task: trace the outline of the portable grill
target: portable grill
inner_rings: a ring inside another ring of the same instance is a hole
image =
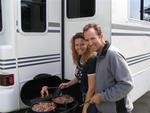
[[[77,84],[66,89],[64,89],[61,91],[65,94],[72,96],[74,99],[75,100],[71,103],[62,105],[55,105],[57,106],[55,110],[54,111],[46,112],[33,112],[31,108],[33,104],[33,100],[36,101],[42,102],[43,101],[51,101],[52,94],[49,98],[45,98],[41,99],[40,91],[41,91],[42,86],[54,87],[58,87],[62,80],[57,76],[53,76],[45,74],[40,74],[42,75],[39,75],[32,80],[31,80],[24,84],[24,85],[21,90],[21,96],[22,102],[26,105],[30,107],[23,112],[26,113],[78,113],[82,112],[82,108],[78,105],[80,104],[82,99],[82,95],[80,89],[79,84]],[[54,92],[53,88],[52,90],[49,91],[50,94]],[[64,80],[62,81],[67,81],[68,80]]]

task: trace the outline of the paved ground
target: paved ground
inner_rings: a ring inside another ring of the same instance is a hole
[[[139,99],[134,103],[134,108],[133,113],[150,113],[150,92],[147,93]]]

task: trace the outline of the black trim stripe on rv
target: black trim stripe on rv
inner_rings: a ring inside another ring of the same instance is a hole
[[[60,62],[60,54],[52,54],[48,55],[44,55],[36,56],[24,57],[18,58],[18,67],[25,67],[35,65],[45,64],[49,63]],[[0,59],[0,69],[3,70],[16,68],[16,59]]]
[[[0,63],[1,62],[13,61],[17,59],[0,59]]]
[[[23,67],[35,65],[45,64],[49,63],[60,62],[60,54],[49,54],[51,55],[46,55],[34,56],[26,57],[18,58],[18,67]]]
[[[129,66],[142,62],[143,62],[150,59],[150,52],[148,53],[147,53],[135,56],[127,58],[126,59]]]
[[[48,27],[60,27],[60,23],[52,22],[48,22]]]
[[[118,33],[112,32],[112,36],[150,36],[150,34],[148,33]]]
[[[10,69],[16,68],[16,59],[0,59],[0,68],[1,70]]]
[[[42,55],[36,56],[24,57],[18,58],[18,60],[29,59],[36,58],[49,57],[53,57],[51,56],[56,57],[61,55],[59,54],[51,54],[47,55]]]
[[[36,65],[45,64],[49,63],[60,62],[60,60],[54,60],[52,61],[42,62],[38,63],[26,64],[22,64],[17,67],[24,67]]]
[[[139,31],[146,31],[147,32],[148,31],[149,33],[150,29],[150,28],[149,28],[138,26],[124,25],[117,24],[113,24],[111,25],[112,29],[117,29],[126,30]]]
[[[48,22],[48,32],[51,33],[60,33],[60,27],[61,29],[60,24],[61,23],[52,22]],[[59,29],[58,30],[58,28],[59,28]]]
[[[48,32],[53,33],[60,33],[60,30],[48,30]]]
[[[143,62],[150,59],[150,52],[148,53],[147,53],[135,56],[127,58],[126,59],[128,63],[129,66],[142,62]],[[142,34],[144,33],[118,33],[112,32],[112,36],[150,36],[150,34],[146,33]]]
[[[24,57],[18,58],[18,67],[25,67],[35,65],[45,64],[49,63],[60,62],[60,54],[53,54],[49,55],[44,55],[36,56]],[[150,52],[148,53],[142,54],[131,57],[126,58],[127,62],[129,66],[142,62],[143,62],[150,59]],[[0,69],[3,70],[16,68],[16,59],[0,59]]]
[[[150,32],[149,34],[150,28],[143,27],[139,26],[141,27],[137,26],[125,25],[113,24],[111,25],[112,29],[126,30],[135,31],[138,33],[132,32],[128,33],[130,32],[127,33],[125,32],[112,32],[112,36],[150,36]],[[145,33],[139,32],[139,31],[143,31],[147,33]]]

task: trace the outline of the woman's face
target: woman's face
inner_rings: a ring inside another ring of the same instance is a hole
[[[78,39],[75,39],[75,49],[78,54],[78,55],[82,55],[86,52],[87,48],[88,45],[86,41],[80,38],[76,38]]]

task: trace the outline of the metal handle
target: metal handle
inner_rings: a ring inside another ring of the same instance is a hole
[[[49,87],[46,89],[57,89],[59,87]]]
[[[82,107],[86,104],[90,102],[90,100],[87,101],[80,105],[78,106]]]

